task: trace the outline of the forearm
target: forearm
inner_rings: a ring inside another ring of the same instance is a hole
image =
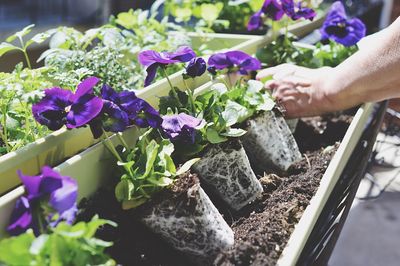
[[[344,109],[365,102],[381,100],[394,97],[400,97],[400,19],[397,19],[392,25],[375,36],[366,41],[366,46],[331,71],[334,72],[326,79],[327,93],[327,98],[334,102],[338,109]]]

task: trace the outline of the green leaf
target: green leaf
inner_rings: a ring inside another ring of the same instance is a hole
[[[223,83],[214,83],[216,84],[212,84],[210,89],[219,93],[219,94],[223,94],[227,92],[228,92],[228,90],[227,86]]]
[[[122,203],[122,209],[126,210],[130,209],[135,208],[145,203],[149,199],[143,197],[133,200],[124,200]]]
[[[128,12],[123,12],[118,14],[117,19],[114,21],[118,24],[128,29],[133,29],[137,23],[137,18],[133,12],[133,10],[129,10]]]
[[[38,44],[40,44],[47,40],[49,38],[57,31],[54,29],[52,29],[45,32],[36,34],[30,40]]]
[[[229,100],[228,99],[225,109],[222,113],[223,118],[226,122],[226,126],[231,126],[235,124],[240,123],[244,121],[252,115],[252,113],[245,107],[233,101]]]
[[[134,185],[130,180],[126,179],[122,179],[117,185],[115,188],[115,195],[118,201],[129,200],[131,199],[132,192],[134,188]]]
[[[176,173],[177,177],[178,176],[190,170],[190,169],[194,164],[200,160],[200,158],[196,158],[192,159],[184,163],[179,169]]]
[[[48,240],[49,240],[49,235],[45,234],[38,236],[32,243],[30,247],[29,252],[34,255],[38,255],[42,252],[46,245]]]
[[[32,24],[30,25],[29,25],[24,28],[20,31],[16,32],[15,35],[20,38],[24,37],[25,36],[30,33],[32,29],[32,28],[36,25]]]
[[[185,22],[189,21],[192,15],[192,10],[190,8],[186,7],[177,7],[176,9],[175,7],[174,16],[176,17],[177,21],[181,21]]]
[[[148,181],[155,185],[159,187],[165,187],[171,185],[173,183],[173,179],[172,179],[168,177],[162,176],[159,178],[153,178],[155,177],[148,178]]]
[[[254,80],[249,80],[247,84],[248,85],[247,87],[247,91],[254,93],[262,91],[264,87],[264,83],[260,81]]]
[[[158,154],[158,149],[160,146],[155,140],[151,140],[151,142],[147,145],[146,150],[146,163],[145,170],[144,174],[140,177],[138,177],[139,179],[147,177],[150,173],[154,167],[154,164]]]
[[[32,242],[35,238],[31,229],[25,233],[18,236],[12,238],[8,238],[1,240],[0,245],[0,261],[5,263],[7,265],[30,265],[33,258],[29,251]]]
[[[262,95],[263,99],[263,103],[261,105],[257,106],[257,110],[269,111],[273,109],[275,106],[275,102],[271,95],[265,93],[265,94]]]
[[[238,128],[229,128],[231,127],[227,128],[226,132],[220,134],[227,137],[240,137],[246,134],[247,132],[248,131]]]
[[[29,25],[21,30],[10,36],[6,39],[6,42],[11,42],[15,40],[17,38],[21,38],[26,35],[30,33],[32,29],[32,28],[36,25],[32,24],[30,25]]]
[[[250,0],[249,3],[250,6],[253,12],[255,12],[261,9],[262,6],[265,0]]]
[[[4,42],[0,44],[0,57],[6,53],[13,50],[20,50],[20,48],[8,43]]]
[[[218,18],[221,11],[223,7],[223,3],[219,2],[215,4],[202,4],[201,7],[201,17],[206,21],[209,23],[212,23]]]
[[[115,227],[117,227],[117,225],[115,222],[108,220],[103,219],[99,219],[97,215],[95,215],[91,220],[90,222],[86,224],[87,228],[85,234],[85,238],[90,238],[94,236],[99,227],[107,224],[108,225]]]
[[[220,136],[220,135],[216,130],[212,128],[208,128],[206,132],[206,136],[208,141],[213,144],[216,144],[227,141],[228,139],[224,137]]]

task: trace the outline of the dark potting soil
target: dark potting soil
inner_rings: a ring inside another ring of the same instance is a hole
[[[213,201],[235,233],[235,246],[227,252],[220,254],[215,261],[215,265],[275,265],[297,223],[319,186],[319,182],[323,175],[338,146],[337,142],[342,139],[353,117],[346,115],[332,117],[322,117],[300,120],[296,130],[295,138],[299,145],[300,150],[304,155],[303,160],[290,169],[287,174],[279,176],[272,174],[259,177],[264,189],[262,197],[250,205],[237,212],[228,209],[225,205],[210,195]],[[98,214],[101,218],[113,220],[119,224],[117,228],[106,226],[100,229],[98,233],[99,238],[115,242],[113,246],[106,251],[119,263],[123,265],[194,265],[183,254],[170,248],[162,239],[155,235],[137,220],[137,211],[123,211],[114,196],[113,183],[109,186],[99,191],[90,199],[82,201],[80,205],[81,211],[78,217],[82,220],[90,220],[93,215]],[[184,191],[184,183],[193,184],[193,179],[188,178],[175,189],[176,195],[182,195],[178,191]],[[161,200],[165,196],[161,195],[154,200]],[[328,146],[334,146],[334,148],[323,150]]]

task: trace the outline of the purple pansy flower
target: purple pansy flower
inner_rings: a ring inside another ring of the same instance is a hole
[[[301,18],[308,19],[312,21],[316,15],[316,12],[312,9],[303,6],[303,2],[299,0],[296,4],[293,0],[281,0],[283,10],[287,16],[288,16],[293,20],[297,20]]]
[[[262,16],[263,14],[262,10],[259,10],[251,16],[247,25],[247,30],[250,31],[256,30],[262,27],[263,25],[263,20]]]
[[[145,101],[137,97],[133,91],[128,91],[116,92],[113,88],[106,84],[102,86],[101,93],[103,100],[103,108],[99,116],[90,123],[91,130],[94,138],[99,138],[103,132],[102,130],[113,132],[123,132],[128,127],[134,124],[140,127],[146,127],[150,126],[156,128],[160,126],[162,120],[158,112]]]
[[[357,18],[348,19],[343,5],[341,2],[337,1],[331,5],[332,6],[322,27],[320,31],[322,35],[322,39],[332,39],[337,42],[345,46],[350,46],[354,45],[363,38],[366,34],[366,29],[365,25],[362,21]]]
[[[131,120],[135,124],[140,127],[144,128],[148,127],[157,128],[161,125],[162,121],[162,119],[160,116],[159,112],[154,109],[149,103],[142,99],[138,98],[136,100],[131,102],[131,104],[126,106],[126,109],[128,113],[130,121]]]
[[[22,182],[25,187],[26,194],[17,200],[16,205],[11,217],[11,223],[6,230],[12,235],[18,235],[26,231],[27,229],[32,228],[36,235],[40,234],[39,224],[39,218],[43,226],[56,226],[61,221],[65,221],[70,224],[74,221],[77,210],[77,181],[67,176],[62,176],[49,167],[43,166],[41,175],[37,176],[25,176],[19,171],[18,173]]]
[[[281,19],[284,14],[284,12],[282,8],[282,6],[278,0],[265,0],[263,5],[261,9],[251,16],[251,17],[246,28],[250,31],[256,30],[262,27],[263,25],[263,15],[275,21],[277,21]]]
[[[160,53],[152,50],[148,50],[140,52],[138,56],[138,59],[141,64],[146,67],[147,75],[144,85],[148,87],[155,78],[158,67],[162,67],[167,65],[176,63],[181,62],[187,62],[196,56],[195,52],[191,48],[187,46],[181,46],[174,52],[162,52]]]
[[[69,129],[84,126],[99,114],[103,106],[102,100],[93,94],[93,87],[98,83],[99,79],[95,77],[90,77],[81,82],[78,86],[76,93],[57,87],[45,90],[45,96],[40,102],[32,106],[32,111],[35,118],[40,124],[45,125],[51,130],[58,130],[65,124]]]
[[[208,61],[209,69],[210,73],[216,70],[229,69],[230,71],[234,68],[237,68],[240,73],[244,75],[248,74],[248,71],[257,70],[261,68],[261,64],[259,60],[241,51],[232,51],[224,53],[218,53],[211,56]]]
[[[196,58],[191,59],[187,67],[186,68],[186,75],[193,78],[200,76],[206,71],[206,63],[204,59],[200,57]]]
[[[284,14],[284,12],[282,6],[278,0],[266,0],[263,5],[261,11],[268,17],[275,21],[277,21],[281,19]]]
[[[167,115],[163,116],[163,121],[161,126],[163,131],[168,138],[173,142],[180,142],[193,144],[195,141],[196,132],[196,128],[201,127],[204,120],[199,119],[191,116],[184,113],[182,113],[175,115]]]

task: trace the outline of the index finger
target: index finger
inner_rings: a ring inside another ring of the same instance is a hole
[[[257,80],[261,80],[267,78],[267,77],[271,77],[276,78],[273,76],[277,75],[281,76],[285,76],[289,74],[294,72],[296,67],[292,64],[285,63],[277,66],[264,69],[259,72],[256,77]]]

